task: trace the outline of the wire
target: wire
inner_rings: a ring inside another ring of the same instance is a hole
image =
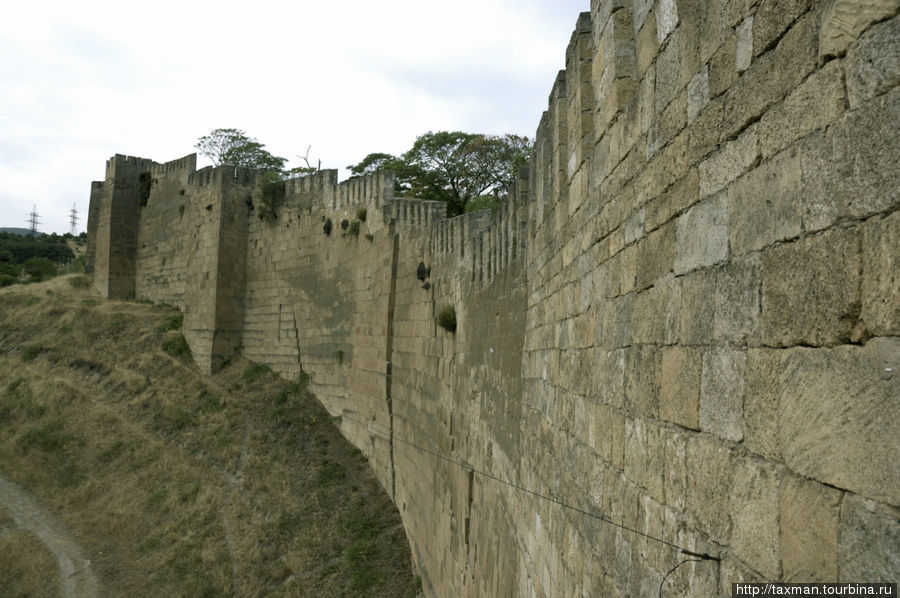
[[[603,515],[582,509],[564,502],[558,499],[540,493],[504,479],[490,473],[476,469],[467,463],[453,459],[398,436],[381,426],[372,422],[362,422],[346,415],[342,415],[342,421],[346,420],[371,432],[376,432],[386,439],[400,442],[442,460],[456,465],[487,478],[525,493],[589,517],[673,548],[689,556],[696,557],[678,565],[691,560],[705,560],[720,561],[720,559],[705,553],[699,553],[691,551],[674,543],[661,539],[611,520]]]
[[[659,587],[658,598],[662,598],[662,592],[663,586],[667,578],[677,569],[682,565],[689,562],[700,562],[704,559],[696,558],[686,559],[680,562],[667,573],[663,578],[661,582]]]

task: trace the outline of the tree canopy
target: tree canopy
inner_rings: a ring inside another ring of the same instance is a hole
[[[210,159],[214,165],[228,165],[249,167],[264,173],[276,174],[280,177],[284,175],[287,159],[272,154],[265,149],[265,145],[247,135],[243,130],[227,128],[214,129],[209,135],[201,136],[195,146],[200,154]]]
[[[348,168],[355,177],[383,170],[395,171],[397,190],[399,195],[446,202],[448,215],[459,215],[475,204],[480,207],[504,200],[520,169],[527,165],[532,145],[528,138],[514,135],[495,136],[460,132],[439,131],[426,133],[418,137],[410,150],[399,156],[383,153],[372,153]]]

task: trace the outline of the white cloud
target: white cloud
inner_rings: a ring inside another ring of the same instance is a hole
[[[445,129],[533,135],[557,71],[564,66],[565,47],[580,11],[588,10],[588,0],[462,0],[452,3],[423,0],[402,0],[280,3],[269,0],[251,4],[232,2],[84,2],[16,3],[0,24],[0,221],[0,226],[19,226],[36,204],[46,231],[66,232],[73,202],[86,219],[90,181],[102,179],[105,159],[118,152],[165,161],[190,153],[197,138],[217,127],[239,127],[266,144],[272,152],[293,159],[312,145],[311,155],[328,168],[344,168],[372,151],[403,152],[424,131]]]

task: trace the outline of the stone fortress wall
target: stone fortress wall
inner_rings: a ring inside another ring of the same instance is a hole
[[[495,218],[485,211],[448,219],[434,202],[394,198],[389,172],[338,183],[335,170],[288,181],[276,219],[261,217],[262,201],[254,173],[231,167],[196,169],[193,155],[164,164],[117,155],[108,162],[106,181],[92,184],[88,248],[96,285],[106,296],[167,301],[185,310],[185,332],[199,365],[208,372],[237,351],[288,376],[310,373],[312,389],[369,461],[400,511],[427,596],[656,596],[664,575],[693,552],[714,557],[684,564],[668,577],[662,595],[725,596],[738,581],[896,581],[900,576],[900,335],[898,122],[900,118],[900,20],[897,0],[595,0],[578,22],[538,131],[531,165]],[[436,314],[447,304],[455,307],[459,327],[454,334],[436,325]]]

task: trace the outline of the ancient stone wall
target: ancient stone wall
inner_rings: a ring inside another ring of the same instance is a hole
[[[364,452],[401,514],[427,596],[640,596],[661,595],[729,596],[731,583],[747,580],[895,581],[900,575],[900,411],[900,313],[897,125],[900,113],[900,20],[897,1],[793,0],[596,0],[578,22],[538,128],[531,168],[499,213],[477,212],[448,220],[440,203],[394,198],[392,175],[380,174],[339,183],[333,170],[285,182],[285,201],[270,215],[252,173],[228,167],[195,171],[192,156],[163,165],[116,155],[105,181],[92,186],[88,252],[93,256],[95,284],[110,296],[133,296],[173,303],[185,310],[185,332],[199,365],[208,371],[236,350],[292,379],[302,373],[349,440]],[[439,327],[437,314],[450,305],[456,312],[455,332]],[[137,174],[150,170],[153,184],[143,205]],[[691,553],[711,556],[685,563],[664,577]]]

